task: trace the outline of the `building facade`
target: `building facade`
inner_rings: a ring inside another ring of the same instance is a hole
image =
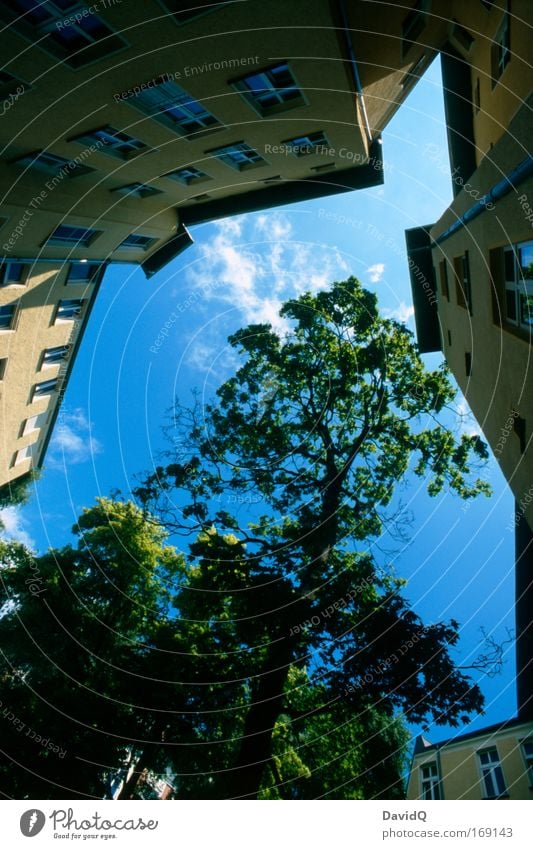
[[[420,735],[416,740],[406,797],[411,800],[483,800],[509,799],[524,800],[533,799],[533,721],[512,720],[477,732],[460,735],[438,744],[432,744]]]
[[[533,374],[531,366],[533,323],[533,158],[530,152],[533,70],[527,60],[533,22],[532,4],[502,1],[488,4],[467,4],[460,39],[443,48],[443,74],[454,201],[436,223],[406,233],[419,343],[422,351],[442,351],[516,498],[517,510],[512,525],[517,525],[522,515],[533,529]],[[429,144],[427,153],[437,168],[442,166],[442,153]],[[470,25],[468,18],[479,5],[489,6],[484,17],[478,13]]]

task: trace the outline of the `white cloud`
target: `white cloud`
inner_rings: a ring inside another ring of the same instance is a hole
[[[379,282],[382,278],[385,268],[385,263],[375,263],[368,268],[367,272],[370,276],[370,281],[374,283]]]
[[[292,226],[287,214],[278,211],[240,217],[235,227],[231,218],[215,223],[215,234],[203,247],[203,259],[188,270],[188,281],[196,290],[201,289],[208,300],[229,304],[241,313],[244,323],[270,323],[280,334],[288,330],[288,323],[279,317],[278,312],[284,301],[308,291],[315,292],[328,287],[333,281],[349,274],[349,266],[337,249],[314,242],[291,241]]]
[[[62,414],[55,428],[50,444],[48,460],[46,464],[49,468],[64,469],[66,465],[83,463],[87,461],[95,454],[102,453],[102,444],[91,434],[91,424],[88,420],[85,413],[80,407],[70,412],[66,412]]]
[[[27,528],[28,524],[21,514],[19,508],[15,506],[9,506],[0,510],[0,522],[3,526],[1,533],[4,538],[17,540],[30,549],[35,549],[35,543],[28,532]]]
[[[401,301],[397,308],[393,309],[383,309],[383,315],[387,318],[391,318],[405,324],[414,316],[414,307]]]

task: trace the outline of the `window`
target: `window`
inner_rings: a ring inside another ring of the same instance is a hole
[[[59,301],[56,312],[55,323],[73,320],[81,314],[85,301],[82,299],[64,299]]]
[[[185,185],[188,185],[212,179],[211,177],[204,172],[192,166],[178,169],[167,173],[164,177],[175,180]]]
[[[24,436],[37,430],[42,427],[47,417],[47,413],[42,413],[29,417],[25,422],[22,428],[21,436]]]
[[[469,52],[474,42],[474,39],[468,31],[463,27],[459,23],[456,19],[453,19],[452,36],[455,41],[465,52]]]
[[[64,345],[46,349],[43,354],[41,368],[44,368],[57,365],[68,358],[70,350],[70,345]]]
[[[86,284],[94,282],[101,268],[101,264],[96,263],[80,262],[78,263],[70,263],[67,275],[66,284]]]
[[[336,168],[336,163],[334,162],[328,162],[323,164],[311,167],[311,170],[318,173],[323,171],[332,169]]]
[[[222,162],[239,171],[265,164],[265,161],[255,149],[243,142],[238,142],[231,145],[215,149],[208,152]]]
[[[299,157],[319,152],[320,148],[325,148],[329,150],[329,145],[326,137],[323,132],[315,132],[308,135],[287,140],[282,143],[289,148],[294,155]]]
[[[424,29],[426,25],[426,12],[425,7],[426,3],[421,0],[417,0],[413,8],[406,17],[402,23],[402,58],[406,55],[417,40]]]
[[[513,411],[513,428],[514,432],[517,436],[519,441],[519,449],[521,454],[525,453],[526,447],[526,420],[522,417],[517,414],[516,411]]]
[[[76,227],[64,225],[59,225],[47,239],[47,244],[53,244],[71,246],[79,246],[88,247],[99,234],[99,231],[81,227]]]
[[[450,298],[449,293],[448,277],[447,266],[447,262],[448,261],[444,260],[439,263],[440,281],[442,295],[449,301]]]
[[[137,182],[114,189],[110,191],[123,195],[141,199],[162,193],[161,191],[149,185]]]
[[[472,356],[471,352],[465,352],[465,376],[470,377],[472,373]]]
[[[482,778],[483,787],[485,798],[497,798],[507,793],[504,777],[499,758],[498,753],[496,748],[492,748],[478,752],[478,756]]]
[[[137,155],[151,150],[148,145],[136,138],[107,125],[102,128],[87,132],[79,136],[73,137],[69,141],[91,146],[95,145],[100,151],[119,158],[125,160]]]
[[[282,63],[260,72],[252,74],[234,82],[233,85],[262,116],[300,106],[305,104],[304,97],[293,76],[287,63]]]
[[[472,316],[472,307],[471,286],[468,251],[467,250],[463,256],[454,258],[454,266],[456,281],[456,296],[458,305],[465,308]]]
[[[36,384],[33,390],[32,400],[38,398],[45,397],[57,390],[59,381],[57,379],[52,379]]]
[[[64,60],[70,67],[77,68],[112,54],[126,45],[125,41],[117,34],[98,16],[93,13],[94,6],[80,8],[80,0],[47,0],[4,0],[3,5],[11,11],[16,26],[29,37]]]
[[[173,81],[162,77],[156,85],[152,85],[126,99],[127,103],[184,135],[192,134],[199,135],[220,127],[221,125],[217,118],[213,115],[199,102]]]
[[[34,446],[32,445],[28,445],[17,451],[14,457],[13,465],[18,465],[28,459],[32,458]]]
[[[478,76],[476,83],[474,93],[474,104],[476,115],[480,111],[481,107],[480,94],[480,79]]]
[[[421,793],[420,798],[426,800],[440,800],[441,797],[437,765],[435,761],[420,767],[421,773]]]
[[[3,381],[4,379],[7,368],[8,358],[0,358],[0,381]]]
[[[521,743],[522,752],[526,766],[529,785],[533,788],[533,739],[528,740],[523,740]]]
[[[71,178],[92,172],[94,169],[88,167],[73,161],[45,152],[40,151],[35,153],[25,155],[13,161],[13,164],[22,166],[35,168],[50,174]]]
[[[185,5],[182,0],[165,0],[162,4],[173,16],[177,23],[181,24],[205,14],[222,8],[230,4],[231,0],[224,2],[216,2],[216,0],[191,0]],[[183,10],[184,5],[190,6]]]
[[[526,241],[504,249],[505,312],[506,321],[521,328],[529,330],[533,327],[533,241]]]
[[[157,240],[155,238],[138,234],[130,234],[119,246],[119,248],[134,248],[138,250],[148,250]]]
[[[0,306],[0,330],[9,330],[13,328],[14,321],[16,313],[16,305],[7,305],[5,306]]]
[[[511,58],[510,47],[510,16],[508,8],[507,8],[494,38],[491,49],[491,64],[492,88],[496,85]]]
[[[0,73],[0,99],[8,98],[11,94],[13,97],[13,102],[30,87],[28,83],[23,82],[6,71],[2,70]]]
[[[15,261],[7,261],[0,264],[0,286],[17,285],[24,285],[28,275],[29,268],[28,264]]]

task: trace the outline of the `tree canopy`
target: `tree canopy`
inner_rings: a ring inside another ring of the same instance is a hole
[[[290,698],[288,683],[291,669],[304,670],[328,698],[313,716],[341,698],[355,712],[377,704],[389,718],[401,711],[411,720],[456,724],[483,705],[479,688],[456,667],[449,650],[459,641],[456,621],[425,626],[401,594],[402,583],[390,568],[377,567],[372,548],[387,527],[397,529],[402,520],[392,496],[409,469],[424,480],[432,497],[446,488],[465,499],[490,490],[474,473],[488,453],[479,436],[455,435],[442,416],[456,395],[445,366],[428,372],[419,356],[411,334],[403,325],[379,315],[376,297],[352,277],[326,291],[287,302],[280,311],[288,330],[281,335],[269,325],[251,325],[230,337],[230,344],[242,358],[242,366],[218,389],[215,401],[187,409],[177,403],[169,436],[173,443],[166,462],[145,476],[134,495],[175,533],[195,536],[190,548],[187,586],[196,590],[178,603],[183,616],[201,616],[210,625],[204,635],[224,656],[229,634],[240,649],[243,679],[250,693],[239,750],[225,785],[228,796],[255,798],[273,757],[274,733]]]
[[[460,635],[457,621],[425,623],[411,606],[391,554],[383,554],[382,538],[405,532],[397,488],[409,472],[425,480],[430,496],[447,489],[466,499],[489,489],[475,474],[487,451],[478,437],[456,435],[444,421],[455,392],[444,366],[428,372],[406,327],[380,316],[375,297],[352,278],[316,295],[307,294],[283,305],[284,334],[267,325],[247,326],[229,339],[242,364],[208,403],[175,408],[169,434],[171,445],[162,464],[142,477],[131,501],[102,499],[82,513],[73,529],[79,542],[36,557],[15,541],[0,544],[3,613],[0,617],[1,671],[0,775],[6,796],[38,798],[140,796],[145,775],[173,773],[174,794],[180,798],[402,798],[408,722],[457,724],[483,707],[480,689],[455,663],[453,653]]]

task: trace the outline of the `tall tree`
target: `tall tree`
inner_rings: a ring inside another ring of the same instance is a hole
[[[168,674],[168,654],[163,655],[156,648],[176,618],[170,601],[183,568],[183,558],[164,543],[165,533],[156,523],[148,521],[134,504],[98,499],[96,506],[84,511],[75,527],[78,544],[35,556],[17,542],[0,542],[1,614],[0,619],[0,699],[2,703],[0,776],[3,794],[17,798],[52,798],[103,797],[109,794],[109,782],[133,756],[134,761],[147,750],[159,751],[168,719],[176,706],[183,710],[184,700],[180,682]]]
[[[307,669],[314,683],[322,682],[327,701],[343,699],[352,709],[365,711],[373,702],[390,719],[400,708],[412,721],[426,718],[454,724],[483,705],[479,688],[455,667],[448,649],[458,641],[456,621],[425,627],[401,595],[401,582],[377,568],[369,548],[388,529],[399,529],[401,518],[394,490],[409,470],[426,479],[429,494],[436,495],[446,487],[464,499],[490,489],[472,474],[474,466],[488,455],[479,437],[463,435],[458,439],[444,421],[444,412],[456,396],[445,367],[426,371],[410,333],[402,324],[380,317],[375,297],[352,278],[316,295],[307,294],[282,306],[281,315],[288,325],[284,336],[268,325],[252,325],[231,336],[230,343],[245,362],[218,390],[216,402],[186,410],[177,404],[171,437],[174,447],[168,462],[146,476],[135,494],[172,532],[194,534],[187,584],[204,593],[203,610],[212,609],[204,639],[218,644],[223,655],[229,632],[241,655],[241,686],[245,684],[249,696],[241,713],[240,742],[225,780],[225,795],[255,799],[272,764],[275,732],[288,704],[287,686],[290,669]],[[184,617],[191,603],[191,595],[175,602]],[[329,708],[313,709],[315,717]]]

